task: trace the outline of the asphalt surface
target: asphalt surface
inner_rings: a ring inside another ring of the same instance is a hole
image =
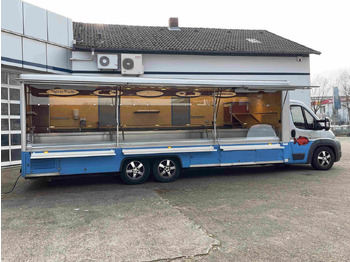
[[[145,184],[134,186],[126,186],[120,178],[103,175],[82,176],[61,180],[46,181],[20,179],[17,186],[13,192],[2,196],[2,261],[350,261],[350,138],[340,138],[344,157],[328,171],[317,171],[308,166],[273,167],[269,166],[187,170],[183,172],[178,180],[173,183],[163,184],[151,180]],[[2,169],[2,192],[9,190],[17,177],[18,168]]]

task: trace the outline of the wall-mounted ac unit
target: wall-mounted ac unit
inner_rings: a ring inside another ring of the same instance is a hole
[[[138,75],[143,74],[144,70],[142,62],[142,55],[140,54],[121,54],[121,71],[123,75]]]
[[[98,54],[97,57],[97,65],[98,69],[103,70],[117,70],[119,69],[118,56],[119,55],[103,54]]]

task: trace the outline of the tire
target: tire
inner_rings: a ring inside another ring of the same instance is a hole
[[[179,176],[180,172],[180,168],[179,161],[175,159],[171,158],[162,158],[164,159],[159,159],[154,162],[153,169],[153,173],[156,180],[163,183],[172,182],[176,180]]]
[[[148,178],[150,173],[150,167],[148,161],[144,160],[136,159],[129,159],[124,162],[122,170],[121,175],[122,180],[127,184],[132,185],[137,184],[141,184],[147,181]]]
[[[312,162],[311,164],[314,169],[321,170],[328,170],[332,167],[334,163],[335,157],[334,153],[332,149],[328,147],[318,147],[314,152]]]

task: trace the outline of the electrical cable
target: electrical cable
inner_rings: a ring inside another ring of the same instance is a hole
[[[21,176],[21,171],[15,182],[11,190],[3,193],[0,194],[3,195],[11,193],[15,188],[19,179]]]

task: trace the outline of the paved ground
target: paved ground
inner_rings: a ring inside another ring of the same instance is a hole
[[[107,176],[82,177],[60,181],[20,180],[14,192],[2,197],[2,261],[9,261],[177,261],[350,261],[350,138],[341,138],[344,156],[330,171],[322,172],[313,170],[307,166],[293,166],[288,168],[264,167],[252,167],[221,169],[199,169],[184,172],[176,182],[168,184],[160,184],[153,181],[137,186],[125,186],[120,179]],[[2,173],[2,191],[9,190],[16,177],[18,169],[4,169]]]

